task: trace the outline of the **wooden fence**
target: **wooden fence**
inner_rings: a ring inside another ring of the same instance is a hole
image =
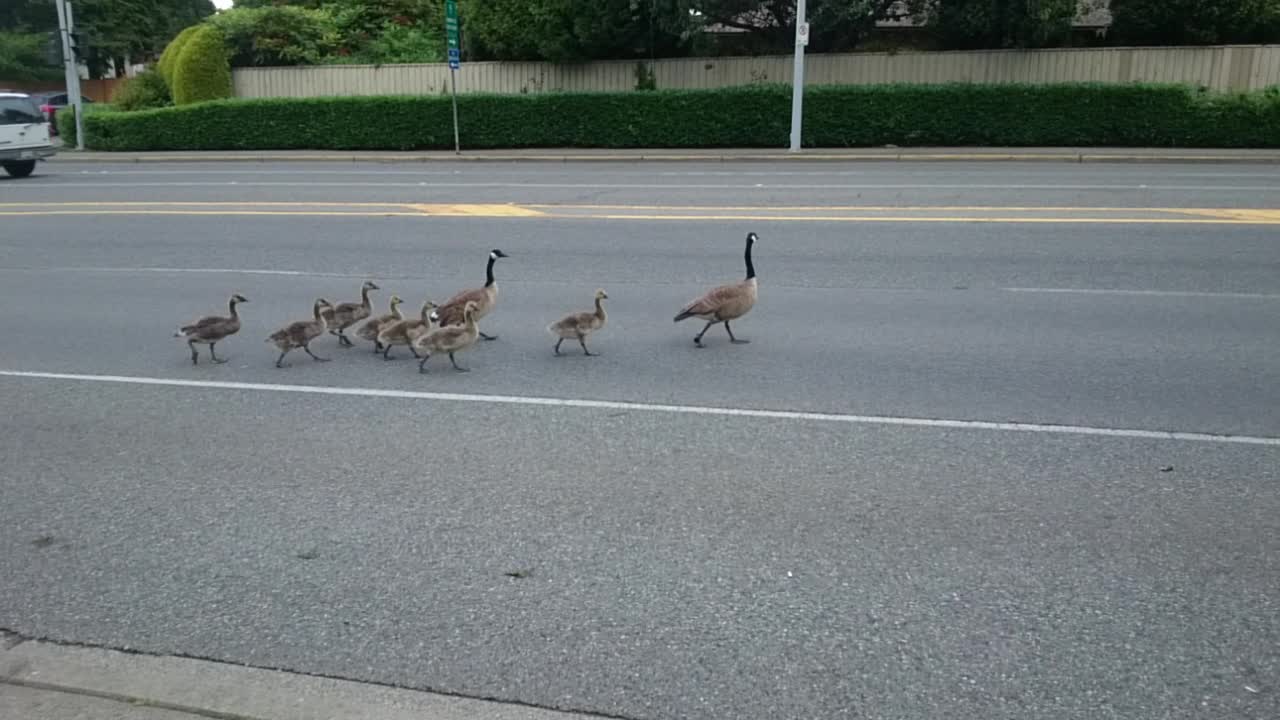
[[[81,94],[94,102],[109,102],[123,82],[124,78],[90,80],[81,78]],[[39,82],[35,83],[25,82],[8,82],[0,79],[0,88],[16,90],[22,92],[38,92],[51,91],[65,92],[65,81]]]
[[[809,55],[806,59],[806,84],[967,83],[1153,82],[1190,84],[1220,90],[1258,89],[1280,84],[1280,45],[1238,46],[1059,49],[1028,51],[906,52]],[[450,78],[446,64],[319,66],[238,69],[234,71],[235,94],[240,97],[305,97],[338,95],[447,94]],[[531,93],[555,91],[623,91],[636,89],[636,62],[609,61],[570,65],[530,62],[465,62],[458,74],[458,91],[465,93]],[[791,81],[791,56],[662,59],[649,64],[660,89],[692,89]]]

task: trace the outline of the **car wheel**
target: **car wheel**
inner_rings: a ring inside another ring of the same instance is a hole
[[[4,170],[11,176],[15,178],[23,178],[32,174],[36,166],[36,160],[28,160],[24,161],[11,161],[2,163]]]

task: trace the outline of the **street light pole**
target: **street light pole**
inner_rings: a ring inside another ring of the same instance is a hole
[[[76,145],[78,150],[84,150],[83,113],[77,59],[72,49],[71,35],[74,31],[72,8],[68,0],[55,0],[59,22],[64,64],[64,75],[69,104],[73,107],[76,130]]]
[[[799,152],[801,148],[802,112],[804,81],[804,52],[808,42],[809,28],[806,19],[806,0],[797,0],[795,45],[794,49],[793,72],[792,114],[791,120],[790,152]]]

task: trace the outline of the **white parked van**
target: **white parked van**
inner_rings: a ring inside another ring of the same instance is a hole
[[[17,93],[0,93],[0,166],[11,176],[18,178],[29,176],[34,170],[38,160],[55,155],[56,151],[51,142],[48,122],[40,110],[28,95]]]

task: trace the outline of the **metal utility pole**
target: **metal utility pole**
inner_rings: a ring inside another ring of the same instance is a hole
[[[69,103],[74,109],[76,132],[76,146],[78,150],[84,150],[83,113],[77,59],[73,50],[72,37],[74,30],[72,8],[69,0],[54,0],[59,20],[66,88]]]
[[[801,148],[802,112],[804,85],[804,55],[809,37],[809,26],[806,20],[806,0],[797,0],[796,19],[796,29],[793,68],[793,87],[790,148],[790,152],[799,152]]]

